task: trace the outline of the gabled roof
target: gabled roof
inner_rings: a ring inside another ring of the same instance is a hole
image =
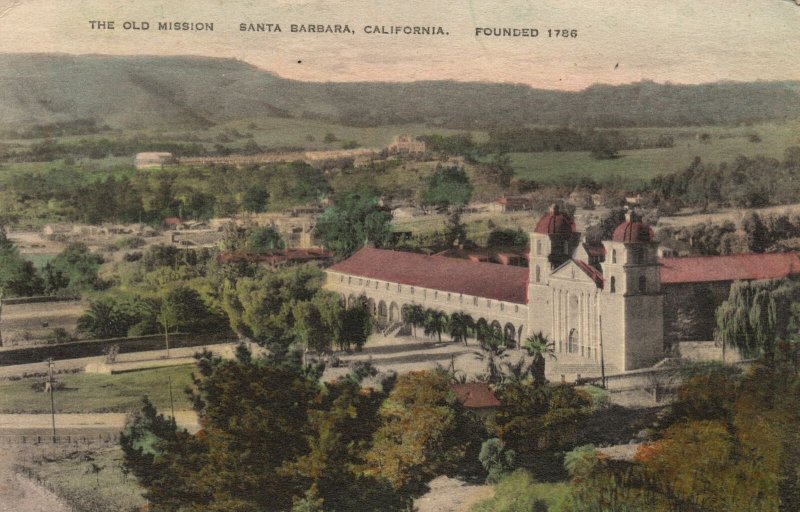
[[[660,280],[662,284],[669,284],[747,280],[778,279],[800,274],[800,253],[743,254],[716,256],[660,258]]]
[[[473,382],[475,383],[453,384],[453,390],[457,399],[464,407],[471,409],[478,409],[499,407],[501,403],[498,399],[489,385],[481,382]]]
[[[580,269],[585,273],[594,281],[598,288],[603,288],[604,279],[602,273],[594,267],[583,261],[575,259],[573,260]]]
[[[330,267],[329,270],[350,275],[462,294],[520,304],[525,304],[527,300],[527,284],[529,276],[527,268],[449,258],[406,252],[369,248],[363,248],[349,258]]]

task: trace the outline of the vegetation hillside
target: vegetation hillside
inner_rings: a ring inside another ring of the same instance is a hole
[[[800,90],[797,82],[717,83],[693,86],[642,82],[621,86],[596,85],[579,92],[541,90],[518,84],[465,83],[449,81],[398,83],[310,83],[287,80],[238,60],[192,57],[0,54],[0,124],[7,126],[42,124],[88,119],[115,128],[136,128],[154,126],[202,127],[232,120],[255,117],[303,117],[361,126],[420,122],[463,129],[513,124],[582,125],[606,127],[735,124],[800,118]]]

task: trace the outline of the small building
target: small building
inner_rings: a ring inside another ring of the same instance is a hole
[[[143,169],[159,168],[165,165],[173,164],[177,163],[177,161],[172,153],[166,152],[143,152],[141,153],[137,153],[135,157],[135,167],[140,170]]]
[[[522,196],[502,196],[498,201],[502,212],[507,213],[507,212],[528,211],[533,210],[533,201],[530,197]]]
[[[416,155],[423,154],[428,150],[425,142],[416,139],[409,135],[398,135],[393,142],[388,148],[390,153],[399,154]]]
[[[453,390],[457,399],[465,408],[474,412],[480,417],[484,417],[493,414],[501,404],[489,384],[482,382],[473,382],[469,383],[453,384]]]
[[[183,229],[184,225],[183,221],[177,217],[167,217],[162,221],[162,225],[167,229],[174,230]]]

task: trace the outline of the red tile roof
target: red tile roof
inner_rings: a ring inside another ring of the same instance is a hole
[[[743,254],[719,256],[660,258],[660,279],[662,284],[672,284],[701,282],[776,279],[800,274],[800,253]]]
[[[502,404],[497,398],[493,391],[487,383],[475,382],[474,383],[454,384],[453,389],[458,401],[467,408],[476,409],[497,407]]]
[[[450,292],[470,295],[524,305],[527,301],[527,284],[529,277],[527,268],[441,257],[406,252],[368,248],[363,248],[349,258],[332,266],[329,270],[351,275]]]
[[[593,279],[598,287],[602,289],[604,281],[602,273],[594,267],[585,262],[581,260],[573,259],[577,266],[586,273],[589,277]]]

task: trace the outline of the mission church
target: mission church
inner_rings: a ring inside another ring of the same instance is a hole
[[[555,343],[556,360],[550,371],[571,377],[601,375],[601,361],[607,376],[652,366],[665,357],[671,340],[671,325],[690,296],[703,295],[706,308],[703,314],[713,316],[716,305],[726,298],[733,281],[774,279],[800,275],[800,256],[796,253],[661,258],[653,230],[631,210],[609,239],[593,245],[582,239],[571,216],[554,205],[539,221],[530,237],[528,268],[366,247],[326,270],[326,288],[338,292],[349,305],[364,295],[380,324],[396,330],[402,327],[401,308],[412,303],[450,313],[462,312],[503,331],[518,342],[540,331]],[[700,332],[706,341],[710,339],[711,332]]]

